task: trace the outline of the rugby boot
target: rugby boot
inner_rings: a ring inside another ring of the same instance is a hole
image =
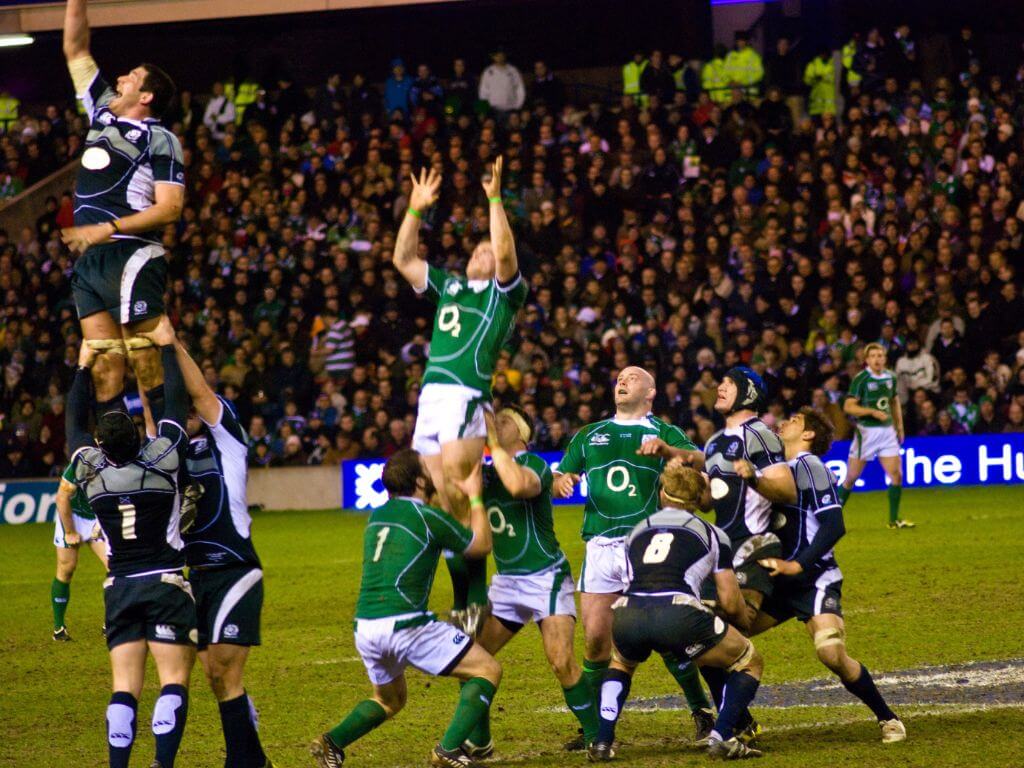
[[[709,736],[714,727],[715,721],[714,713],[710,709],[702,708],[692,712],[691,716],[694,722],[695,731],[694,734],[694,745],[703,747],[707,745]]]
[[[345,752],[340,748],[335,746],[325,733],[315,740],[310,748],[310,752],[316,761],[317,768],[341,768],[345,759]]]
[[[733,737],[726,741],[715,739],[711,739],[708,744],[707,753],[713,759],[731,760],[762,757],[763,752],[750,747]]]
[[[70,642],[72,639],[65,625],[61,627],[53,631],[52,638],[54,641],[65,642]]]
[[[473,759],[485,759],[491,757],[494,752],[494,743],[492,738],[487,744],[479,746],[467,740],[463,742],[462,747],[463,752]]]
[[[482,764],[465,754],[462,749],[450,750],[445,750],[439,743],[433,750],[430,756],[430,764],[436,768],[480,768]]]
[[[904,724],[898,719],[890,719],[892,720],[879,721],[883,743],[893,743],[903,741],[907,738],[906,730]]]
[[[601,762],[613,760],[615,756],[615,752],[612,745],[607,742],[595,741],[587,747],[587,757],[590,762]]]

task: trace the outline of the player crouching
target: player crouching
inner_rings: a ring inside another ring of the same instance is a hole
[[[405,449],[394,454],[384,466],[382,481],[390,499],[370,515],[365,532],[362,580],[356,609],[355,644],[373,685],[373,696],[360,702],[343,721],[315,741],[311,749],[319,768],[338,768],[344,763],[344,748],[397,714],[406,704],[407,691],[404,669],[410,665],[430,675],[456,677],[464,683],[454,716],[442,739],[429,756],[432,765],[450,768],[470,768],[479,764],[462,752],[462,745],[488,711],[501,678],[501,665],[467,634],[442,621],[426,609],[441,550],[449,549],[471,558],[484,558],[492,549],[491,530],[481,498],[482,480],[479,468],[460,488],[470,500],[470,528],[466,528],[444,512],[424,503],[435,492],[417,451]]]
[[[776,578],[773,594],[765,599],[751,632],[753,636],[795,616],[807,626],[820,661],[839,677],[845,688],[869,707],[878,719],[884,744],[906,739],[906,728],[886,703],[867,669],[846,652],[845,629],[840,602],[843,576],[835,560],[833,548],[845,532],[842,511],[833,476],[820,458],[831,447],[833,428],[823,416],[806,406],[779,426],[778,434],[784,444],[786,458],[794,474],[797,490],[797,504],[785,506],[786,523],[779,533],[787,560],[767,559],[760,561]]]
[[[741,630],[748,629],[748,614],[732,564],[732,552],[727,534],[692,513],[706,500],[708,484],[700,473],[673,459],[661,475],[660,510],[635,526],[627,540],[629,586],[624,596],[614,605],[613,638],[616,653],[602,684],[599,709],[600,719],[598,739],[587,752],[591,762],[611,760],[616,724],[628,695],[633,671],[655,651],[687,658],[702,666],[719,668],[725,671],[724,699],[708,743],[708,754],[713,758],[736,759],[762,755],[736,738],[737,729],[757,691],[763,668],[763,660],[748,639],[704,606],[700,599],[702,582],[713,573],[720,610]]]

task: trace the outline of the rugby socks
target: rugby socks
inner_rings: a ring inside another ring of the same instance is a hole
[[[663,662],[670,673],[681,687],[691,712],[703,709],[710,709],[711,705],[701,685],[700,676],[696,666],[689,661],[671,653],[662,654]]]
[[[599,723],[596,706],[596,700],[586,679],[582,675],[575,685],[563,689],[564,699],[569,709],[579,722],[583,730],[585,743],[589,744],[597,738]]]
[[[65,583],[54,577],[51,586],[51,600],[53,612],[53,627],[55,631],[65,626],[65,617],[70,597],[70,583]]]
[[[112,399],[105,401],[96,400],[94,405],[95,415],[97,420],[105,414],[110,412],[119,411],[127,413],[127,409],[124,402],[124,392],[122,391]]]
[[[740,671],[727,674],[726,682],[722,705],[711,736],[726,742],[735,735],[736,725],[746,720],[745,713],[753,700],[759,686],[759,681],[748,673]]]
[[[152,727],[156,742],[156,759],[163,768],[173,768],[177,752],[183,736],[188,710],[188,689],[181,685],[174,684],[163,686],[154,708]]]
[[[850,496],[852,491],[844,486],[840,486],[837,493],[841,506],[845,506],[845,504]]]
[[[699,668],[700,673],[707,684],[715,705],[716,711],[721,711],[726,678],[726,673],[724,669],[716,667],[704,666]]]
[[[889,505],[889,519],[890,523],[895,523],[899,518],[899,509],[902,487],[893,485],[887,489],[887,493]]]
[[[136,733],[137,719],[137,701],[134,696],[127,692],[117,691],[112,694],[106,711],[110,768],[128,768],[130,756]]]
[[[164,385],[161,384],[145,392],[154,424],[158,424],[164,415],[165,408]]]
[[[257,730],[258,721],[255,708],[249,696],[244,691],[241,696],[226,701],[222,701],[218,704],[226,748],[225,768],[250,768],[266,765],[266,756],[262,749]]]
[[[446,750],[455,750],[460,748],[489,709],[497,688],[485,678],[475,677],[467,681],[460,692],[460,700],[451,722],[440,743],[441,747]]]
[[[613,744],[617,721],[630,691],[631,677],[628,673],[620,670],[608,670],[600,689],[598,742]]]
[[[853,682],[842,681],[845,688],[869,707],[879,721],[898,719],[896,714],[888,707],[866,667],[861,663],[859,677]]]
[[[381,704],[374,700],[368,699],[357,704],[345,719],[328,732],[327,736],[334,745],[340,749],[362,737],[385,722],[388,714]]]
[[[490,743],[492,739],[490,729],[490,711],[488,709],[479,720],[467,739],[473,745],[479,747],[483,747]],[[466,687],[466,682],[460,682],[460,693]]]
[[[453,595],[453,611],[465,610],[468,602],[469,580],[467,565],[467,560],[460,554],[452,553],[444,557],[452,583]]]
[[[486,605],[488,601],[487,580],[487,558],[466,558],[466,570],[468,578],[467,605]]]
[[[598,700],[601,694],[602,682],[610,663],[609,660],[598,661],[584,658],[582,666],[582,674],[590,688],[595,699]]]

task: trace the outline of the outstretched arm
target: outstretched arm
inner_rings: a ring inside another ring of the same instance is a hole
[[[65,424],[68,453],[73,456],[76,451],[83,447],[94,443],[88,429],[89,412],[91,407],[92,375],[90,370],[96,358],[96,351],[84,341],[81,346],[78,365],[67,398],[67,404],[65,412]]]
[[[66,9],[63,33],[63,50],[66,60],[69,62],[89,55],[90,34],[86,10],[86,0],[68,0]]]
[[[513,279],[519,270],[512,230],[502,203],[501,190],[501,178],[503,159],[499,156],[492,167],[490,178],[483,181],[483,186],[489,202],[491,243],[496,261],[496,276],[499,283],[508,283]]]
[[[180,341],[176,341],[175,346],[177,359],[182,375],[186,389],[200,418],[208,424],[216,424],[220,419],[223,406],[206,381],[200,369]]]
[[[514,457],[503,448],[498,441],[494,417],[491,413],[487,412],[485,416],[488,436],[488,446],[490,450],[495,471],[510,496],[517,499],[529,499],[534,498],[542,492],[542,485],[539,476],[532,470],[517,463]]]
[[[138,334],[153,342],[160,349],[164,378],[164,392],[165,408],[163,421],[169,421],[178,425],[181,429],[185,428],[188,410],[188,397],[175,350],[176,338],[175,331],[168,317],[164,314],[154,330]]]
[[[418,235],[423,213],[437,200],[441,182],[441,174],[435,170],[421,169],[419,177],[411,175],[412,189],[408,208],[398,234],[393,257],[394,265],[417,292],[426,289],[428,275],[427,264],[418,254],[419,239]]]

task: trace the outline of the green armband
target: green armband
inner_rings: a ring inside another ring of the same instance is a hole
[[[422,215],[420,211],[410,206],[407,209],[407,213],[415,218],[422,219]]]
[[[489,197],[488,199],[489,203],[493,203],[502,204],[503,202],[502,198],[500,197]]]
[[[480,496],[471,496],[470,499],[470,506],[478,506],[483,507],[483,498]]]

